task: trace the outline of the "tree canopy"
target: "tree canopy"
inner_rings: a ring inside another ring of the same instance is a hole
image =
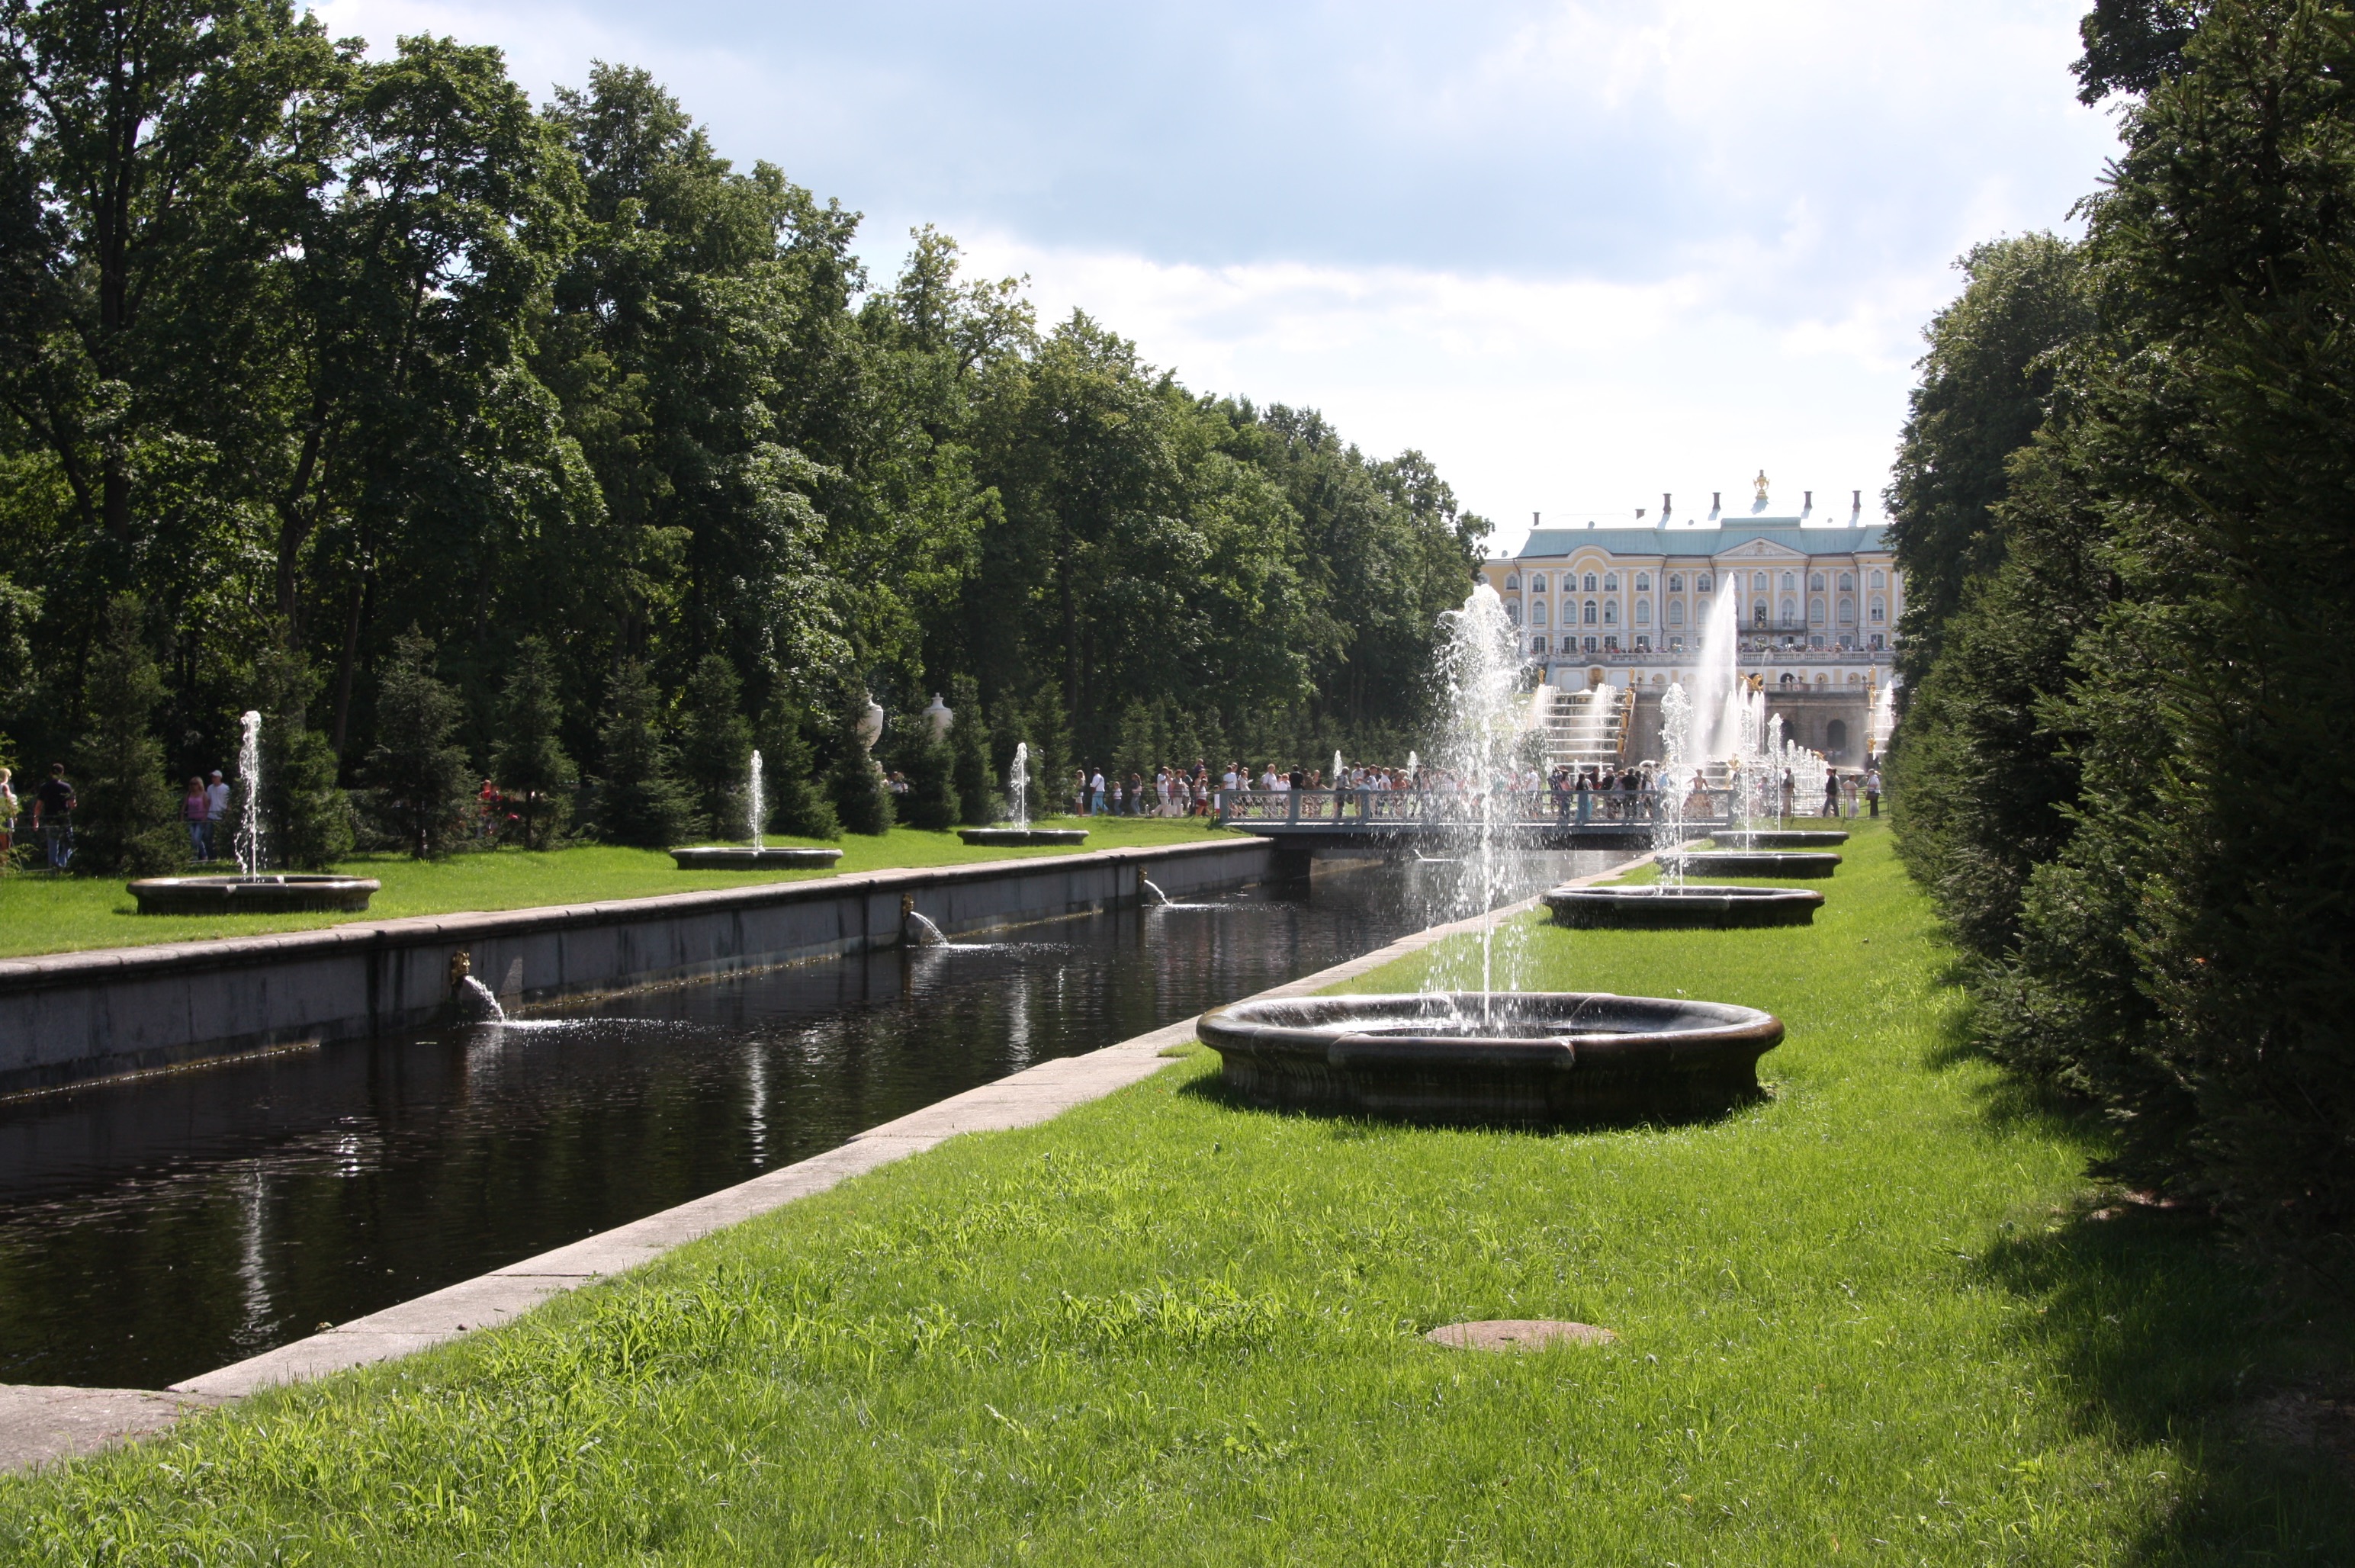
[[[991,719],[994,773],[1029,725],[1043,753],[1108,756],[1132,705],[1156,706],[1236,749],[1302,757],[1388,747],[1417,727],[1436,613],[1463,598],[1486,531],[1418,453],[1369,459],[1311,412],[1193,391],[1085,315],[1042,327],[1017,282],[970,278],[950,237],[920,228],[896,278],[871,280],[853,246],[860,219],[763,163],[739,169],[647,72],[610,64],[535,108],[492,50],[421,36],[378,58],[281,0],[8,0],[0,6],[0,512],[14,547],[0,564],[0,728],[27,761],[69,754],[85,731],[91,659],[115,600],[129,595],[163,684],[155,722],[167,767],[217,766],[268,651],[318,672],[308,712],[347,786],[366,783],[389,677],[413,684],[412,629],[460,704],[453,741],[482,770],[496,756],[519,649],[545,646],[547,749],[600,777],[608,696],[621,677],[668,745],[698,691],[734,690],[743,722],[804,714],[814,769],[831,765],[841,692],[857,687],[902,716],[966,677]]]

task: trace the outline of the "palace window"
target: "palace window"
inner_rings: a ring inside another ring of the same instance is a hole
[[[1521,624],[1521,611],[1520,606],[1517,602],[1507,604],[1507,612],[1510,622],[1517,626]]]
[[[1855,607],[1853,599],[1843,597],[1838,601],[1838,620],[1842,625],[1853,625],[1855,622]]]
[[[1617,601],[1605,601],[1603,604],[1603,624],[1606,625],[1618,625]]]
[[[1755,627],[1764,628],[1768,624],[1768,606],[1762,601],[1753,604],[1753,624]]]
[[[1532,575],[1529,581],[1529,591],[1533,593],[1544,593],[1547,590],[1547,576],[1543,573],[1537,573]]]
[[[1582,617],[1583,624],[1591,625],[1597,623],[1598,608],[1596,602],[1591,600],[1584,603]]]
[[[1782,574],[1782,587],[1784,591],[1789,592],[1796,589],[1796,573],[1786,571]]]
[[[1808,606],[1808,618],[1811,624],[1819,625],[1825,624],[1825,611],[1824,601],[1820,598],[1811,598]]]
[[[1870,574],[1870,586],[1876,591],[1884,587],[1884,575],[1882,571],[1876,570]]]
[[[1842,572],[1838,574],[1838,590],[1842,592],[1848,592],[1852,591],[1854,587],[1853,573]]]
[[[1618,651],[1619,646],[1618,640],[1615,635],[1606,635],[1603,640],[1604,645],[1606,650],[1613,652]]]
[[[1636,648],[1639,651],[1648,651],[1651,646],[1649,635],[1638,634],[1635,640]]]
[[[1591,571],[1584,574],[1583,582],[1583,591],[1591,592],[1596,591],[1597,585],[1596,574]]]
[[[1810,591],[1818,592],[1824,590],[1826,583],[1824,575],[1819,572],[1810,573],[1808,586]]]
[[[1684,590],[1683,581],[1680,574],[1671,574],[1668,577],[1666,586],[1668,592],[1675,593],[1681,593]]]
[[[1785,626],[1797,624],[1797,607],[1795,600],[1785,598],[1781,603],[1781,618]]]
[[[1810,635],[1809,644],[1810,647],[1817,649],[1823,649],[1826,645],[1826,639],[1824,635],[1818,634]]]
[[[1604,574],[1604,588],[1605,592],[1616,592],[1619,588],[1618,575],[1614,572]]]
[[[1712,581],[1710,574],[1702,573],[1696,577],[1694,587],[1697,592],[1707,593],[1712,591]]]
[[[1546,602],[1542,600],[1538,600],[1531,603],[1529,614],[1529,624],[1534,627],[1546,625],[1548,622],[1548,609]]]
[[[1505,579],[1504,587],[1510,592],[1518,592],[1521,586],[1519,576],[1518,572],[1509,572]]]
[[[1870,635],[1870,650],[1874,651],[1882,651],[1884,645],[1882,634],[1874,633]]]
[[[1651,624],[1651,603],[1648,599],[1636,601],[1635,608],[1635,624],[1641,625],[1647,625]]]
[[[1768,575],[1763,571],[1753,573],[1752,591],[1755,593],[1764,595],[1768,590]]]
[[[1636,592],[1649,592],[1651,585],[1649,573],[1640,572],[1636,575],[1635,585]]]
[[[1876,625],[1881,624],[1886,621],[1884,604],[1881,599],[1875,597],[1870,603],[1869,615],[1870,623]]]
[[[1583,640],[1584,651],[1592,654],[1597,650],[1597,638],[1592,635],[1588,635]]]
[[[1672,626],[1682,626],[1685,623],[1683,602],[1679,600],[1670,600],[1668,606],[1667,616],[1668,624]]]
[[[1533,654],[1541,655],[1548,651],[1548,638],[1543,635],[1536,635],[1530,640],[1530,650]]]

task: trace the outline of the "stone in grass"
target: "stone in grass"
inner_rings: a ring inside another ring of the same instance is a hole
[[[1614,1342],[1618,1337],[1608,1328],[1566,1320],[1485,1320],[1445,1325],[1429,1330],[1423,1338],[1434,1343],[1453,1348],[1494,1350],[1537,1350],[1559,1345],[1589,1345]]]

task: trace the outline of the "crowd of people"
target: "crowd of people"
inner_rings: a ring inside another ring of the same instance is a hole
[[[1215,815],[1220,792],[1252,790],[1273,794],[1334,788],[1346,792],[1410,790],[1455,793],[1473,787],[1471,781],[1450,771],[1423,764],[1411,769],[1374,765],[1346,765],[1329,784],[1319,769],[1280,769],[1269,762],[1254,774],[1244,763],[1229,763],[1215,777],[1205,759],[1191,767],[1160,766],[1148,777],[1140,772],[1081,768],[1071,776],[1066,799],[1073,815],[1175,817]],[[1548,773],[1533,766],[1515,770],[1493,780],[1494,790],[1549,795],[1558,814],[1582,822],[1652,814],[1661,787],[1660,765],[1648,761],[1623,767],[1561,765]],[[1826,769],[1826,785],[1818,814],[1832,816],[1879,816],[1882,782],[1876,763],[1860,770]],[[1726,781],[1712,788],[1695,774],[1683,805],[1687,816],[1710,815],[1714,798],[1743,784],[1738,763]],[[1797,784],[1793,771],[1785,766],[1775,784],[1781,816],[1798,815]]]

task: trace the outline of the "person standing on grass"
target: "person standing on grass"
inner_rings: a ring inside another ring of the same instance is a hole
[[[1092,816],[1102,816],[1105,814],[1106,801],[1106,783],[1103,771],[1099,767],[1091,773],[1088,787]]]
[[[43,838],[49,869],[60,872],[67,869],[72,855],[71,814],[77,803],[75,793],[66,775],[63,763],[51,765],[50,775],[36,793],[33,815],[34,828]]]
[[[199,863],[208,862],[212,857],[212,838],[210,818],[210,802],[201,776],[190,776],[182,805],[184,822],[189,837],[192,859]]]
[[[1867,768],[1863,782],[1863,792],[1868,805],[1870,816],[1877,819],[1880,814],[1880,805],[1881,792],[1881,780],[1877,765]]]
[[[1827,770],[1823,816],[1837,819],[1842,816],[1840,807],[1841,778],[1837,770]]]
[[[206,787],[208,836],[208,851],[218,851],[220,836],[227,830],[221,825],[230,822],[232,792],[221,771],[214,770]]]
[[[18,799],[12,786],[13,770],[0,766],[0,873],[5,873],[9,866],[13,852],[13,842],[18,806]]]

